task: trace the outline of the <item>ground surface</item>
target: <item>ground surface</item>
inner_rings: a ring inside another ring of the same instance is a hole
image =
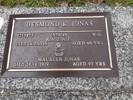
[[[94,5],[93,4],[83,7],[73,7],[69,8],[65,7],[57,8],[34,8],[18,7],[10,9],[4,7],[0,7],[0,16],[4,18],[5,22],[4,25],[0,31],[0,62],[2,63],[4,48],[5,41],[7,30],[7,26],[8,18],[10,14],[38,13],[42,13],[46,14],[51,13],[66,13],[87,12],[102,12],[107,11],[111,13],[112,17],[113,32],[114,36],[116,50],[118,63],[119,71],[119,78],[110,78],[106,79],[102,78],[85,78],[87,77],[79,78],[70,77],[64,78],[44,78],[40,79],[34,78],[0,78],[0,100],[69,100],[67,99],[74,100],[133,100],[133,8],[131,7],[116,7],[112,8],[108,6],[104,5]]]

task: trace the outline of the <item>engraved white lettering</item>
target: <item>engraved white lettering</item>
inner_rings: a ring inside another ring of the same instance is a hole
[[[73,62],[73,66],[86,66],[88,64],[85,62]]]
[[[77,27],[82,26],[93,26],[94,24],[93,25],[93,20],[89,20],[91,19],[87,20],[78,20],[72,21],[74,20],[70,21],[49,21],[51,20],[47,21],[34,21],[30,22],[32,21],[25,22],[25,26],[28,27],[57,27],[61,26],[62,27],[66,27],[71,26],[69,27],[74,26],[76,27],[77,25]]]

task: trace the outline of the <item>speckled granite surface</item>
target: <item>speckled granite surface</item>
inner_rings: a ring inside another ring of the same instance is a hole
[[[4,18],[5,22],[3,27],[0,31],[0,67],[2,62],[6,35],[8,18],[10,14],[38,13],[42,13],[46,14],[51,13],[66,13],[87,12],[102,12],[106,11],[111,12],[112,17],[113,31],[114,36],[115,40],[115,44],[117,56],[119,71],[119,78],[110,78],[106,79],[102,78],[89,78],[85,77],[81,78],[68,77],[64,78],[63,77],[59,78],[41,78],[43,79],[31,78],[0,78],[0,100],[133,100],[133,7],[114,7],[112,8],[108,6],[104,5],[92,5],[92,4],[84,7],[62,8],[32,8],[18,7],[10,9],[8,8],[0,7],[0,16]]]

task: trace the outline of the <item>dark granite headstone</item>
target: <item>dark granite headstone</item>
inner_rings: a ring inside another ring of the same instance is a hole
[[[2,72],[2,77],[52,77],[65,77],[69,76],[82,77],[86,76],[89,77],[113,77],[118,76],[118,70],[115,51],[111,22],[110,14],[106,12],[104,13],[77,13],[73,14],[69,13],[65,14],[52,14],[46,15],[42,14],[32,15],[34,14],[12,15],[10,16],[9,23],[7,38],[5,49],[3,65]]]

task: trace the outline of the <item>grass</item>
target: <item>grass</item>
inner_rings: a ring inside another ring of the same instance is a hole
[[[107,0],[107,2],[106,3],[111,6],[120,5],[127,6],[130,5],[128,6],[133,6],[133,0]]]
[[[24,5],[28,7],[50,7],[63,6],[62,4],[69,6],[80,6],[85,5],[85,4],[90,2],[92,1],[94,2],[101,1],[103,0],[0,0],[0,5],[2,6],[6,6],[13,7],[17,5]],[[120,5],[126,6],[128,5],[133,6],[133,0],[104,0],[106,1],[105,3],[111,6]]]
[[[0,3],[0,5],[5,6],[13,7],[17,5],[24,5],[28,7],[52,7],[59,6],[62,4],[60,3],[65,3],[69,5],[73,5],[80,6],[85,5],[86,2],[88,2],[88,0],[63,0],[65,1],[61,0],[1,0]]]

